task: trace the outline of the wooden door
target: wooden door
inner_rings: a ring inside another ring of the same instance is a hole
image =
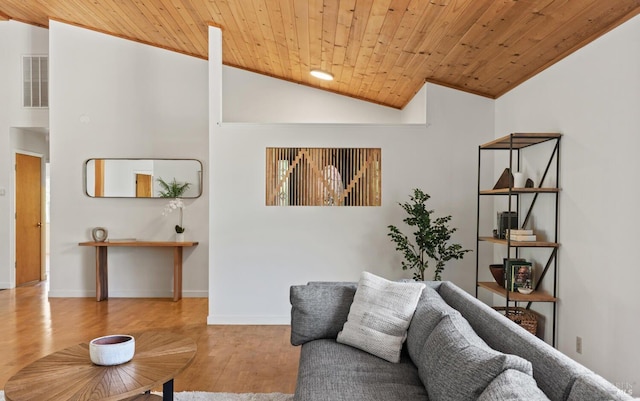
[[[42,208],[41,157],[16,154],[16,286],[41,280],[42,246],[41,242],[42,220],[41,216]]]
[[[95,159],[95,169],[94,192],[94,197],[104,197],[104,182],[105,160],[103,159]]]
[[[136,174],[136,197],[151,197],[152,177],[151,175],[143,174]]]

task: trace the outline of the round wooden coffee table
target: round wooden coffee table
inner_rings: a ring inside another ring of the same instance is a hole
[[[46,356],[25,367],[8,380],[5,386],[5,397],[7,401],[48,400],[106,401],[127,400],[153,400],[161,397],[143,393],[163,384],[163,401],[173,401],[173,379],[191,363],[196,353],[196,345],[190,338],[170,332],[145,332],[133,335],[136,342],[135,354],[132,360],[124,364],[108,367],[95,365],[90,361],[88,343],[79,344]]]

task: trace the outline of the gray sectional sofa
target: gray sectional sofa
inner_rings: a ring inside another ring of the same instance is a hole
[[[633,399],[609,382],[542,341],[450,282],[426,282],[409,326],[399,363],[389,362],[362,350],[335,340],[347,320],[358,283],[325,283],[294,286],[290,288],[291,314],[291,344],[302,346],[294,401],[331,401],[456,400],[519,400],[586,401],[629,400]]]

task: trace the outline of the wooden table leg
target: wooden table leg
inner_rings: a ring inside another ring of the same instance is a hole
[[[108,275],[107,252],[107,247],[101,246],[96,246],[96,301],[100,301],[104,300],[108,298]]]
[[[182,267],[183,247],[177,245],[174,249],[174,256],[173,293],[173,300],[176,301],[180,300],[182,297]]]

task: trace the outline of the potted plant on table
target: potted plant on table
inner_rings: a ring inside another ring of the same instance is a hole
[[[425,271],[429,266],[429,259],[433,259],[435,263],[435,268],[433,280],[440,281],[446,262],[452,259],[462,259],[466,253],[472,250],[462,249],[461,244],[450,244],[451,235],[458,229],[447,227],[453,217],[447,216],[434,218],[431,214],[435,211],[427,209],[426,203],[430,196],[419,189],[415,189],[409,202],[398,204],[410,215],[403,220],[407,225],[417,228],[414,234],[415,244],[394,225],[388,225],[390,231],[388,234],[396,245],[396,249],[403,254],[402,270],[414,269],[413,280],[424,281],[425,277]]]
[[[176,210],[180,210],[179,224],[175,225],[176,237],[176,242],[184,242],[184,236],[185,228],[183,224],[183,210],[186,206],[181,198],[183,194],[187,191],[191,184],[187,182],[183,183],[178,183],[175,178],[170,182],[168,183],[161,178],[156,179],[162,188],[159,192],[160,197],[167,198],[172,198],[164,208],[163,215],[165,216]]]

